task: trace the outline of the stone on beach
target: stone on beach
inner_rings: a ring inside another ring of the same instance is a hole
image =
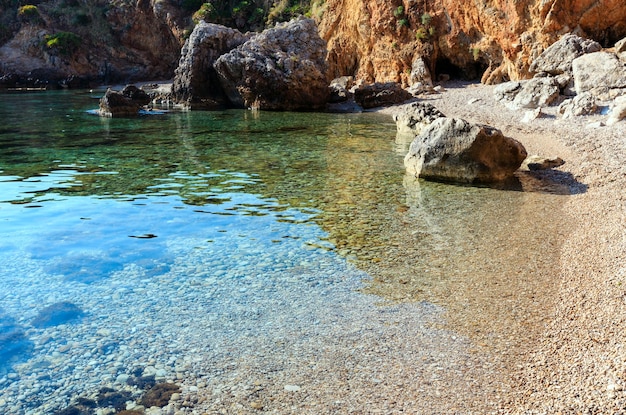
[[[486,125],[476,124],[457,118],[438,118],[418,135],[411,144],[409,151],[404,160],[405,166],[409,174],[432,180],[465,183],[485,183],[502,181],[511,176],[519,167],[527,155],[524,146],[516,140],[504,136],[500,130]]]
[[[393,114],[393,118],[396,123],[397,131],[400,134],[412,134],[417,135],[435,120],[441,117],[445,117],[444,114],[431,104],[422,102],[415,102],[400,106],[395,109]]]
[[[413,95],[409,92],[405,90],[397,82],[389,82],[385,83],[378,83],[363,85],[356,88],[354,92],[355,101],[363,108],[367,109],[379,107],[383,107],[401,103],[413,98]]]

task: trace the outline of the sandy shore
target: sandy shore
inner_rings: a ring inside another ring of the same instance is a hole
[[[507,365],[510,372],[510,389],[500,400],[498,412],[510,414],[601,413],[626,413],[626,191],[626,121],[607,127],[592,126],[599,121],[606,121],[607,115],[597,115],[562,120],[555,107],[544,109],[545,115],[528,123],[523,122],[524,110],[512,111],[493,98],[493,87],[462,83],[446,85],[446,91],[441,94],[422,97],[448,115],[491,125],[523,143],[529,154],[563,157],[567,163],[558,170],[570,173],[586,190],[563,198],[564,226],[558,263],[553,263],[555,280],[554,290],[538,296],[537,301],[545,315],[524,342],[512,350]]]

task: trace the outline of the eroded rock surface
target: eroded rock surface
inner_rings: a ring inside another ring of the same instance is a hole
[[[521,143],[511,138],[505,137],[501,131],[495,128],[484,125],[476,124],[457,118],[438,118],[422,131],[412,142],[408,153],[405,158],[404,163],[408,173],[422,178],[439,181],[466,183],[485,183],[502,181],[513,175],[527,156],[527,152]]]
[[[222,86],[231,104],[240,107],[250,107],[271,110],[313,110],[325,108],[329,93],[326,58],[326,44],[319,36],[315,22],[310,19],[301,18],[265,31],[228,53],[217,59],[214,66],[218,74]]]
[[[172,97],[175,102],[181,103],[190,108],[202,108],[209,109],[218,107],[226,104],[226,98],[221,86],[217,73],[213,66],[216,60],[221,56],[250,39],[251,34],[243,34],[237,30],[201,21],[195,27],[190,37],[186,40],[181,52],[181,56],[172,87]]]

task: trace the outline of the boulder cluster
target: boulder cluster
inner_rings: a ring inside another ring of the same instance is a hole
[[[539,108],[559,104],[558,112],[565,118],[582,115],[590,115],[599,112],[602,102],[610,102],[613,108],[607,123],[617,122],[626,115],[626,109],[618,98],[626,93],[626,38],[617,43],[614,48],[604,50],[599,43],[573,34],[566,34],[549,47],[531,64],[530,69],[535,75],[529,80],[507,82],[499,85],[494,90],[495,97],[511,108],[537,110],[532,113],[538,116],[541,112]]]
[[[319,36],[315,22],[311,19],[299,18],[252,36],[248,34],[242,34],[236,30],[213,24],[201,22],[197,25],[183,48],[172,91],[173,100],[191,108],[209,108],[226,105],[235,107],[274,110],[316,110],[325,108],[329,96],[326,56],[326,44]]]

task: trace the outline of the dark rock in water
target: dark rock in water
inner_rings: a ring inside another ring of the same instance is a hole
[[[150,103],[151,99],[146,92],[132,85],[128,85],[120,92],[114,91],[109,88],[101,99],[98,112],[99,115],[107,117],[115,117],[134,116],[138,115],[141,108]]]
[[[140,389],[148,389],[154,387],[156,384],[155,375],[150,375],[148,376],[135,376],[128,379],[127,384],[131,386],[135,386]]]
[[[151,100],[150,96],[143,90],[138,88],[134,85],[127,85],[121,92],[122,95],[128,98],[135,103],[141,106],[149,104]]]
[[[11,317],[4,315],[0,315],[0,375],[5,367],[5,366],[9,366],[12,362],[22,356],[29,354],[33,348],[33,343],[27,338],[23,329]]]
[[[103,407],[113,407],[116,411],[120,411],[126,408],[126,403],[128,400],[132,400],[132,394],[127,391],[117,391],[113,389],[109,388],[101,388],[97,397],[97,402],[98,406]]]
[[[412,94],[402,88],[398,83],[392,82],[386,83],[377,83],[361,86],[355,89],[354,94],[355,101],[362,107],[366,109],[378,107],[383,107],[398,104],[414,98]]]
[[[68,302],[58,302],[41,310],[32,322],[33,326],[40,328],[51,327],[67,323],[80,318],[84,315],[84,312],[78,307],[72,303]]]
[[[168,404],[172,394],[176,393],[180,393],[180,388],[176,385],[172,383],[162,383],[156,385],[145,393],[141,400],[142,405],[148,408],[153,406],[162,407],[166,406]]]
[[[68,407],[61,410],[55,412],[54,415],[90,415],[94,412],[93,411],[73,405]]]

